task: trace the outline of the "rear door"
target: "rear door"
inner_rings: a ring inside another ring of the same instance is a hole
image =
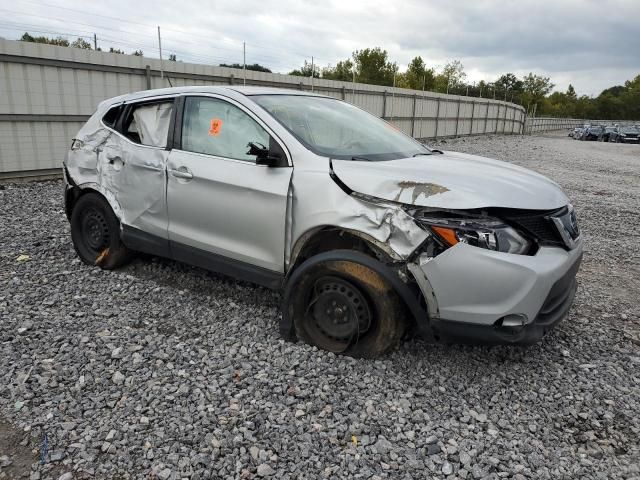
[[[164,98],[133,102],[124,105],[124,109],[115,127],[120,134],[117,141],[107,143],[101,155],[105,155],[105,164],[119,173],[113,178],[117,183],[112,190],[117,192],[117,199],[122,211],[123,235],[126,244],[132,248],[147,251],[151,241],[154,246],[153,253],[168,254],[166,191],[166,164],[169,154],[167,147],[169,132],[172,126],[174,107],[174,98]]]
[[[241,104],[224,96],[186,96],[178,110],[175,144],[169,156],[167,167],[167,200],[169,216],[168,232],[172,254],[175,258],[193,263],[212,265],[218,270],[228,273],[221,265],[234,261],[232,267],[249,273],[254,268],[280,273],[284,272],[285,226],[287,210],[287,198],[292,171],[290,158],[283,145],[257,116]],[[282,166],[270,167],[256,163],[256,157],[248,154],[248,142],[264,145],[282,154]],[[250,274],[246,278],[264,283]]]

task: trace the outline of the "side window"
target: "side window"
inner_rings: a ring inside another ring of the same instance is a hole
[[[114,128],[117,120],[122,110],[123,104],[112,106],[102,118],[102,121],[107,127]]]
[[[135,105],[129,111],[123,123],[123,129],[122,134],[134,142],[144,145],[164,148],[166,147],[173,105],[173,101],[168,101]]]
[[[252,142],[269,148],[270,136],[256,121],[239,108],[223,100],[201,97],[187,97],[185,102],[182,131],[182,150],[240,160],[255,162],[257,156],[248,154],[249,148],[247,144]]]

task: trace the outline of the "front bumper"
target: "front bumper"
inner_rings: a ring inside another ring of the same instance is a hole
[[[582,239],[573,250],[568,251],[558,247],[541,247],[534,256],[508,254],[481,249],[460,243],[419,266],[410,269],[414,275],[429,308],[429,322],[423,322],[422,329],[424,334],[437,340],[456,343],[517,344],[535,343],[566,315],[573,301],[576,290],[576,276],[582,257]]]

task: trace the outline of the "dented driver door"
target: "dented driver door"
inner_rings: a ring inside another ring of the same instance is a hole
[[[245,271],[253,266],[273,272],[283,273],[287,197],[292,171],[290,162],[278,167],[270,167],[256,164],[256,157],[248,154],[247,144],[251,142],[267,146],[276,141],[259,118],[241,105],[223,97],[209,96],[185,97],[179,108],[176,129],[176,144],[170,154],[167,165],[167,201],[169,216],[169,237],[172,255],[177,259],[204,266],[214,264],[219,271],[226,272],[221,263]]]

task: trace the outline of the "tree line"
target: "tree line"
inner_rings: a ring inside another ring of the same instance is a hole
[[[322,67],[305,61],[301,67],[288,73],[293,75],[412,89],[486,98],[494,98],[521,104],[530,115],[543,116],[603,119],[640,120],[640,75],[622,84],[608,88],[595,97],[584,95],[578,96],[571,83],[566,92],[553,91],[554,85],[550,78],[530,73],[520,78],[511,72],[503,74],[493,81],[468,82],[463,64],[458,60],[451,61],[438,70],[428,66],[421,56],[417,56],[410,61],[405,71],[400,71],[398,64],[390,59],[387,51],[378,47],[355,50],[351,57],[337,62],[335,66],[329,65]],[[19,40],[93,50],[92,44],[81,37],[72,42],[62,37],[52,38],[25,33]],[[272,73],[270,69],[257,63],[244,66],[248,70]],[[243,65],[238,63],[228,64],[223,63],[219,66],[242,69]],[[124,54],[122,50],[110,47],[109,52]],[[143,56],[142,50],[134,50],[133,55]],[[176,54],[170,54],[169,60],[176,61]]]

